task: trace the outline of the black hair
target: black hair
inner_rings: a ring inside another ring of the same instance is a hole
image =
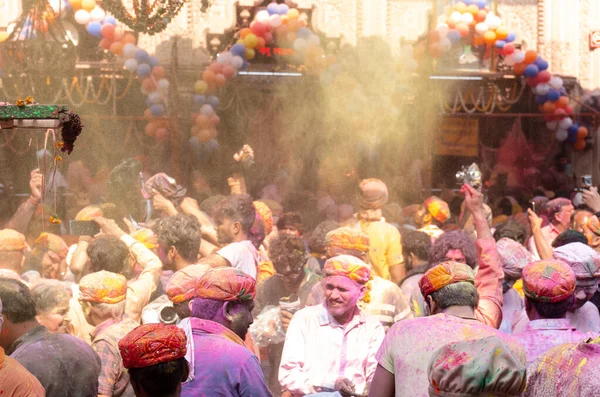
[[[36,315],[36,305],[29,289],[25,284],[17,280],[6,278],[0,278],[0,300],[2,303],[2,315],[10,321],[15,324],[24,322],[34,320]]]
[[[567,300],[560,302],[553,303],[551,302],[542,302],[533,300],[525,297],[526,300],[531,303],[539,315],[544,318],[551,319],[557,319],[564,318],[567,312],[574,303],[574,297],[572,294]]]
[[[90,261],[90,272],[93,273],[105,270],[114,273],[124,274],[129,272],[128,260],[129,256],[129,250],[126,244],[118,238],[114,236],[101,236],[92,240],[86,251]]]
[[[552,245],[555,249],[565,245],[578,242],[588,246],[588,241],[585,235],[575,230],[569,229],[559,234],[553,242]]]
[[[243,232],[248,234],[250,232],[255,220],[256,211],[251,198],[247,195],[231,195],[222,200],[217,206],[215,210],[215,220],[221,220],[226,217],[235,222],[239,222],[241,224]]]
[[[186,381],[189,375],[189,367],[185,358],[180,358],[175,360],[157,364],[151,366],[140,368],[132,368],[128,369],[130,380],[134,389],[143,389],[148,397],[164,397],[173,395],[181,384]]]
[[[292,269],[301,269],[307,259],[307,254],[304,242],[301,238],[293,234],[287,233],[279,233],[271,242],[269,248],[269,257],[278,273],[281,271],[279,270],[288,266]]]
[[[325,255],[326,251],[326,236],[329,232],[334,230],[340,227],[339,222],[328,220],[323,222],[319,223],[313,231],[308,242],[309,249],[312,253],[321,254]]]
[[[154,225],[153,231],[157,234],[158,242],[166,248],[173,246],[177,249],[178,254],[186,261],[195,263],[198,259],[198,255],[201,243],[201,225],[196,217],[184,214],[179,214],[161,219]]]
[[[451,232],[446,232],[439,237],[434,244],[432,244],[430,252],[430,264],[434,266],[444,261],[444,259],[449,251],[455,249],[461,250],[466,259],[467,265],[474,269],[476,268],[478,262],[477,248],[472,238],[463,231],[453,231]]]
[[[226,196],[220,194],[218,195],[214,195],[209,197],[200,203],[199,208],[202,211],[211,217],[214,215],[214,212],[219,203],[224,200]]]
[[[303,220],[300,214],[293,212],[289,212],[282,215],[279,219],[277,223],[277,228],[280,230],[284,229],[287,226],[292,226],[298,230],[302,235],[303,231]]]
[[[504,197],[505,198],[502,198],[498,204],[499,214],[502,215],[511,216],[512,214],[512,204],[510,200],[508,198]]]
[[[431,245],[431,237],[425,233],[418,231],[407,230],[402,232],[402,247],[404,255],[406,256],[412,253],[419,259],[424,261],[428,261],[430,253]]]
[[[479,295],[474,285],[467,282],[458,282],[444,287],[430,294],[432,299],[442,310],[452,306],[468,306],[473,308],[477,307],[479,300]]]
[[[521,244],[524,245],[527,237],[527,231],[525,227],[518,222],[512,219],[507,220],[507,221],[497,225],[496,229],[494,233],[494,239],[498,241],[503,238],[508,238]]]

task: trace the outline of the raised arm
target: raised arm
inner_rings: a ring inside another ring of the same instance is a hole
[[[30,195],[28,199],[21,204],[13,216],[9,221],[7,225],[7,228],[15,230],[25,235],[29,224],[37,209],[37,208],[41,201],[42,196],[41,192],[43,181],[43,176],[38,168],[31,172],[29,186],[30,184]]]
[[[537,216],[537,214],[530,209],[528,209],[529,220],[532,232],[532,237],[534,241],[536,248],[540,258],[544,260],[552,259],[553,254],[553,250],[544,237],[541,230],[542,226],[542,219]]]

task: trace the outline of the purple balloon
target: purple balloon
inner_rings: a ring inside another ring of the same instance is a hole
[[[560,97],[561,95],[559,91],[553,89],[549,91],[547,95],[548,96],[548,100],[552,102],[556,102]]]
[[[525,68],[524,75],[529,78],[533,78],[537,76],[539,72],[539,68],[534,64],[530,64]]]

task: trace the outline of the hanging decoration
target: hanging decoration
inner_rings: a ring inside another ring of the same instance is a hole
[[[113,14],[115,18],[136,32],[153,35],[164,30],[172,20],[179,12],[184,4],[184,0],[141,0],[139,4],[137,1],[133,1],[133,15],[127,10],[122,0],[103,0],[103,4],[105,9]],[[82,0],[86,2],[91,0]]]

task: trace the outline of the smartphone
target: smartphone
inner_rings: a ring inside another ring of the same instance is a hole
[[[538,213],[536,211],[536,206],[535,201],[531,201],[531,208],[534,213]]]
[[[581,186],[584,188],[588,188],[592,187],[593,184],[592,177],[591,175],[583,175],[581,178]]]
[[[94,221],[85,221],[71,220],[69,225],[70,227],[70,234],[74,236],[94,236],[100,232],[100,226]]]

